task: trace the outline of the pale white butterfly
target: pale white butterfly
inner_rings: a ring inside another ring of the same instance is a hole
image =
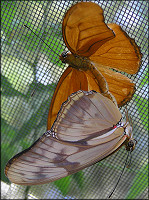
[[[51,129],[43,134],[32,146],[16,155],[8,161],[4,172],[11,182],[22,185],[36,185],[51,182],[77,172],[101,160],[117,150],[123,145],[125,145],[128,151],[133,151],[135,144],[132,134],[132,128],[126,116],[126,122],[121,121],[122,116],[117,106],[110,100],[99,93],[92,91],[86,92],[80,90],[70,95],[67,101],[63,103],[55,121]]]

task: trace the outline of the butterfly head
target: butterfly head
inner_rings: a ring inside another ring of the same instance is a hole
[[[59,58],[63,63],[67,63],[67,58],[71,53],[69,51],[66,51],[62,52],[62,53]]]
[[[125,147],[127,151],[133,151],[134,150],[137,143],[137,141],[133,138],[132,127],[132,120],[130,116],[128,116],[128,110],[126,113],[126,122],[124,126],[125,128],[125,133],[127,137],[126,144],[125,142]]]

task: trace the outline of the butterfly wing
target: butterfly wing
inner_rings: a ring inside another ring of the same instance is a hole
[[[40,138],[29,148],[18,154],[11,159],[6,166],[5,172],[10,181],[17,184],[24,185],[34,185],[46,183],[56,180],[69,175],[78,171],[104,158],[116,150],[125,142],[126,138],[127,137],[123,136],[124,129],[123,127],[113,126],[113,124],[117,125],[116,124],[121,117],[121,115],[117,107],[109,100],[101,95],[94,92],[87,92],[79,91],[76,93],[72,94],[68,100],[63,104],[56,120],[51,130],[47,132]],[[63,133],[54,132],[59,130],[60,126],[65,126],[65,129],[68,136],[65,141],[60,139],[60,137],[64,137]],[[79,133],[75,140],[71,132],[70,135],[67,130],[71,131],[71,125],[73,130],[76,126]],[[90,126],[85,137],[85,135],[82,128],[79,129],[79,126],[84,124],[86,126]],[[91,128],[90,119],[97,126],[97,130],[91,134],[90,133],[93,129]],[[72,109],[74,109],[74,106],[79,106],[79,114],[72,113]],[[76,120],[81,120],[81,123],[76,124]],[[71,124],[68,119],[69,116],[71,120]],[[105,126],[104,123],[109,124],[108,126]],[[103,130],[99,127],[102,126]],[[99,121],[99,125],[97,124]]]
[[[45,134],[45,135],[30,148],[18,154],[11,159],[8,163],[5,169],[5,173],[11,182],[21,185],[37,185],[51,182],[69,175],[78,171],[97,162],[107,156],[119,147],[125,140],[125,138],[120,136],[104,144],[90,148],[87,146],[74,146],[71,144],[64,142],[63,143]]]
[[[113,68],[117,70],[125,72],[131,74],[135,74],[139,70],[140,64],[141,59],[142,55],[140,51],[140,48],[136,45],[135,41],[128,36],[121,28],[119,25],[115,24],[109,24],[108,26],[113,30],[115,34],[115,38],[112,39],[108,41],[99,48],[94,54],[90,56],[90,59],[96,63],[97,63],[102,66],[109,68]]]
[[[90,2],[80,2],[71,7],[66,13],[63,21],[62,28],[64,41],[69,50],[73,53],[78,55],[85,56],[89,56],[94,53],[97,49],[110,39],[114,38],[114,34],[112,30],[104,23],[103,11],[101,7],[100,8],[97,4]]]
[[[110,24],[107,26],[104,22],[103,12],[99,5],[91,2],[81,2],[71,7],[67,12],[64,18],[62,30],[63,30],[63,36],[65,43],[70,51],[75,55],[88,56],[91,61],[102,74],[105,78],[105,84],[107,81],[109,87],[109,91],[115,98],[119,106],[123,106],[129,101],[130,101],[135,91],[135,86],[130,79],[119,73],[114,72],[108,69],[113,68],[130,74],[134,74],[139,70],[142,54],[141,56],[140,48],[136,45],[135,41],[128,36],[121,28],[119,25],[114,24]],[[99,80],[98,83],[99,87],[97,91],[102,87],[102,83]],[[100,78],[96,72],[96,77]],[[92,89],[97,90],[93,88],[89,88]],[[107,86],[105,89],[107,90]]]
[[[51,127],[56,118],[57,114],[60,109],[63,102],[67,100],[68,96],[75,92],[76,92],[79,90],[84,90],[86,91],[95,89],[94,90],[98,91],[96,92],[100,92],[98,84],[95,79],[90,73],[88,74],[83,71],[78,70],[73,68],[69,66],[64,72],[61,77],[58,83],[51,101],[50,106],[49,113],[48,117],[47,130],[50,130]]]
[[[90,137],[94,135],[98,129],[98,135],[100,133],[99,132],[105,130],[106,133],[108,129],[112,130],[113,129],[113,125],[117,124],[120,120],[122,116],[117,107],[112,102],[112,101],[100,94],[92,91],[90,92],[91,93],[87,92],[78,91],[70,96],[67,101],[68,102],[64,103],[59,114],[58,115],[56,120],[53,126],[52,127],[52,131],[56,133],[57,133],[57,135],[58,139],[62,140],[71,141],[76,141],[84,139],[87,137]]]
[[[117,102],[118,106],[119,107],[124,105],[129,101],[130,101],[135,91],[135,84],[127,77],[117,72],[115,72],[107,68],[99,67],[101,66],[96,65],[96,66],[100,71],[105,78],[108,84],[109,90],[109,91],[115,98]]]
[[[85,72],[73,68],[69,66],[64,72],[61,77],[58,83],[55,91],[51,101],[50,106],[48,117],[47,126],[47,130],[50,130],[52,125],[54,122],[56,118],[57,114],[60,109],[63,102],[67,100],[68,96],[75,92],[79,90],[86,90],[84,91],[94,90],[100,93],[101,93],[98,83],[95,78],[89,70]],[[120,106],[124,105],[127,101],[131,99],[133,94],[135,90],[135,87],[131,80],[123,75],[110,70],[106,68],[99,67],[101,72],[108,82],[109,90],[114,96],[116,98],[118,106]]]
[[[91,60],[100,64],[105,67],[112,68],[131,74],[135,74],[138,70],[140,66],[140,63],[142,55],[140,51],[140,48],[136,45],[135,41],[131,38],[123,31],[119,25],[115,24],[110,24],[107,26],[104,22],[103,11],[101,7],[97,4],[90,2],[82,2],[78,3],[70,8],[65,15],[63,22],[62,28],[64,41],[69,50],[74,54],[82,56],[89,56]]]

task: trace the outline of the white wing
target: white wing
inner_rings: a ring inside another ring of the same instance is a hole
[[[64,103],[52,128],[51,131],[48,131],[29,148],[18,154],[11,159],[6,166],[5,172],[11,182],[23,185],[33,185],[47,183],[61,178],[76,172],[106,157],[122,145],[126,138],[123,134],[125,128],[118,126],[112,126],[116,125],[121,117],[121,114],[112,102],[101,95],[93,91],[89,92],[78,91],[70,96],[69,100]],[[62,123],[64,126],[69,139],[69,142],[58,137],[63,137],[63,134],[57,132],[56,134],[55,130],[61,130]],[[75,133],[74,129],[76,129],[76,134],[74,138],[73,132]],[[69,127],[68,124],[66,119],[69,119]],[[93,123],[89,123],[91,119]],[[104,121],[107,125],[103,125]],[[83,130],[83,126],[87,134]],[[109,107],[110,111],[107,111]],[[87,127],[85,127],[85,122]],[[71,126],[73,127],[71,131]],[[73,139],[78,137],[78,139]]]
[[[118,108],[113,103],[113,102],[99,93],[97,93],[94,91],[86,92],[81,90],[77,92],[72,94],[65,103],[64,102],[55,122],[52,127],[52,131],[56,133],[58,138],[63,140],[70,141],[77,141],[81,139],[84,139],[95,133],[99,134],[97,135],[103,134],[108,131],[113,129],[113,126],[117,124],[120,120],[122,116]]]

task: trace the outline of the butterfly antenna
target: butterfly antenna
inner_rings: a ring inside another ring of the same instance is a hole
[[[34,88],[31,93],[30,96],[31,97],[33,97],[35,93],[36,89],[39,84],[39,81],[34,87]],[[41,80],[44,76],[44,75],[48,73],[51,69],[48,70],[42,75]],[[53,65],[57,64],[59,61],[59,59],[57,62],[53,63]]]
[[[127,164],[128,158],[131,152],[132,151],[128,151],[127,157],[125,163],[125,164],[122,170],[118,180],[115,186],[112,191],[108,197],[109,199],[111,197],[115,190],[123,174],[125,168]]]
[[[51,50],[56,54],[59,56],[60,55],[55,52],[53,50],[45,41],[34,32],[31,28],[24,24],[25,27],[27,28],[35,35],[45,44],[46,44],[47,48],[48,46],[50,50]]]
[[[27,28],[35,35],[45,44],[47,44],[45,45],[49,47],[48,48],[54,52],[56,54],[59,56],[60,55],[55,52],[53,50],[45,41],[34,32],[31,28],[24,24],[25,27]],[[34,88],[31,93],[30,96],[30,97],[34,96],[36,89],[39,84],[39,81],[35,87],[34,85]],[[43,78],[45,74],[49,72],[51,70],[47,70],[43,75],[42,78]],[[56,64],[60,61],[58,60],[57,62],[56,62],[52,64]]]

